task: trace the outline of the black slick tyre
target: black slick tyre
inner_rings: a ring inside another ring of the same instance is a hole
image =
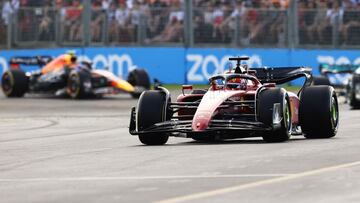
[[[145,130],[150,127],[156,123],[162,122],[169,119],[169,115],[167,113],[167,99],[165,93],[157,90],[150,91],[146,91],[142,93],[139,99],[138,104],[136,115],[137,125],[138,131]],[[169,137],[166,133],[146,133],[144,134],[139,134],[139,138],[140,142],[146,145],[162,145],[166,143]]]
[[[24,71],[16,69],[10,69],[12,70],[7,70],[2,76],[1,83],[2,89],[4,93],[7,97],[23,97],[26,92],[27,93],[29,80]]]
[[[339,123],[339,113],[337,97],[333,87],[327,86],[311,86],[303,89],[300,96],[299,119],[300,125],[303,133],[306,138],[328,138],[332,137],[336,135]]]
[[[128,75],[127,81],[133,86],[135,87],[136,91],[131,93],[132,97],[136,98],[140,98],[139,97],[143,91],[151,89],[150,88],[150,81],[148,73],[143,69],[133,69]]]
[[[84,98],[88,95],[86,89],[86,84],[90,84],[91,86],[91,77],[89,73],[85,71],[71,71],[69,75],[67,85],[67,91],[70,97],[74,99],[80,99]]]
[[[270,132],[264,132],[262,136],[264,141],[269,142],[283,142],[288,140],[291,136],[291,126],[292,128],[291,114],[289,98],[286,92],[283,88],[272,88],[266,89],[261,91],[258,95],[257,110],[258,121],[262,122],[268,126],[273,126],[273,114],[274,104],[279,107],[279,112],[281,119],[278,128]]]
[[[315,76],[314,75],[313,80],[312,84],[315,86],[320,85],[326,85],[331,86],[330,79],[329,81],[328,77],[322,75],[320,76]]]

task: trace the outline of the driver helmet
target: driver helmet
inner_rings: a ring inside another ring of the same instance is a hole
[[[75,64],[77,62],[77,58],[76,53],[74,50],[69,50],[71,51],[67,51],[65,55],[65,59],[67,64]]]

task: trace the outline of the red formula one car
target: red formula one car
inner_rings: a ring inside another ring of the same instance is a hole
[[[148,145],[158,145],[165,144],[170,136],[188,137],[200,141],[261,136],[267,142],[282,142],[288,140],[291,135],[303,135],[307,138],[329,138],[336,135],[339,122],[339,113],[337,96],[333,88],[329,86],[310,86],[312,80],[311,69],[302,67],[268,68],[267,67],[250,69],[245,65],[240,65],[240,60],[247,60],[247,57],[229,58],[237,61],[236,68],[224,74],[216,75],[210,78],[210,88],[206,90],[194,90],[188,94],[184,94],[184,89],[191,89],[191,86],[183,86],[183,94],[179,95],[176,102],[171,102],[169,90],[159,86],[157,90],[145,91],[140,97],[137,107],[132,107],[129,134],[138,135],[142,143]],[[286,89],[276,86],[301,77],[305,78],[304,85],[297,94],[284,90]]]

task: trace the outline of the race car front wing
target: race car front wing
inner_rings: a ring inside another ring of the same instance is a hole
[[[155,133],[168,133],[174,136],[186,137],[188,134],[205,133],[214,133],[219,134],[223,133],[225,134],[231,132],[236,132],[240,131],[246,133],[246,134],[254,132],[273,131],[274,127],[263,124],[265,123],[254,121],[227,120],[212,119],[208,127],[205,131],[197,132],[193,131],[192,126],[192,120],[179,120],[175,119],[158,123],[155,124],[145,129],[138,131],[136,127],[136,116],[135,107],[133,107],[131,113],[131,117],[129,129],[129,133],[132,135],[146,134]]]

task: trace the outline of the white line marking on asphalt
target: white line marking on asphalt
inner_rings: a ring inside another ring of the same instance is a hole
[[[118,176],[110,177],[112,176],[106,177],[74,177],[52,178],[4,178],[0,179],[0,182],[41,182],[62,181],[105,181],[128,180],[144,180],[167,179],[193,179],[216,178],[236,178],[259,177],[279,177],[291,175],[292,174],[245,174],[235,175],[237,174],[231,175],[232,174],[228,175],[195,175],[173,176],[154,176],[124,177]]]
[[[257,181],[249,183],[236,185],[234,186],[217,189],[193,194],[176,197],[156,202],[159,203],[175,203],[186,202],[204,198],[212,197],[217,195],[221,195],[242,190],[247,189],[253,188],[261,186],[268,185],[275,183],[297,179],[304,177],[310,176],[333,171],[340,169],[356,166],[360,165],[360,161],[343,164],[312,170],[307,171],[280,177]]]

